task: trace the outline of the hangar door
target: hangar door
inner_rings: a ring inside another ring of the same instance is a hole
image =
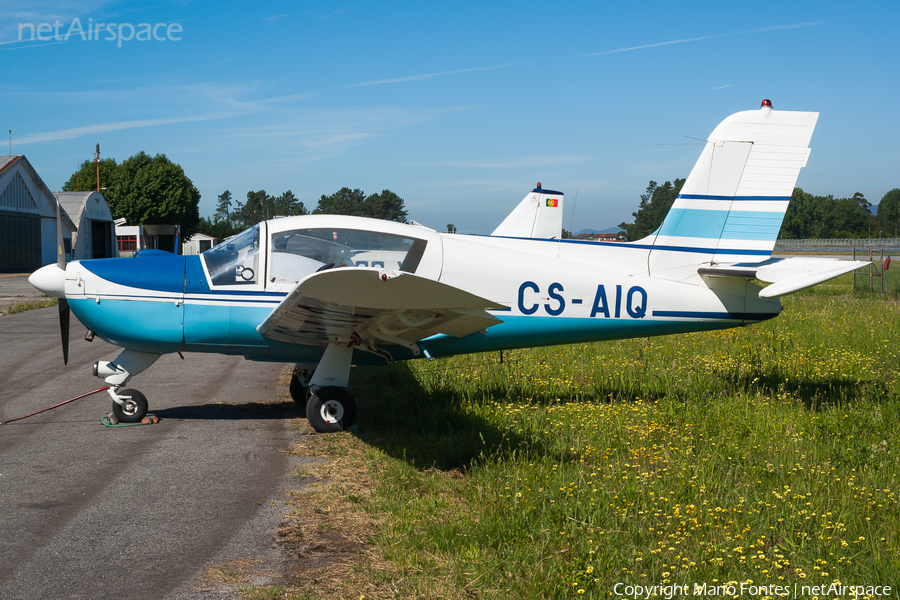
[[[91,220],[91,254],[90,258],[110,258],[115,256],[113,248],[113,242],[114,238],[112,230],[113,223],[106,221]]]
[[[41,266],[41,237],[40,216],[6,211],[0,211],[0,271],[33,271]]]

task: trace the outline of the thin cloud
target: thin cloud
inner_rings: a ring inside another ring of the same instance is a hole
[[[0,48],[0,51],[20,50],[21,49],[68,43],[67,41],[47,41],[49,42],[37,43],[33,43],[29,45],[13,47],[4,48]],[[19,41],[14,41],[0,42],[0,45],[17,44],[22,44],[34,41],[32,40],[25,40]]]
[[[577,155],[562,156],[538,156],[517,158],[501,162],[478,162],[456,161],[444,161],[417,163],[411,163],[409,164],[420,166],[453,166],[498,169],[528,168],[537,167],[543,167],[582,161],[587,159],[588,157]]]
[[[416,81],[420,81],[433,78],[464,73],[476,72],[503,68],[522,63],[507,63],[505,64],[483,67],[463,69],[408,76],[392,78],[371,81],[344,85],[333,89],[338,89],[378,85]]]
[[[342,14],[344,12],[344,9],[337,9],[325,14],[320,14],[313,12],[307,11],[309,12],[303,13],[307,16],[310,17],[314,20],[321,21],[327,20],[336,15]]]
[[[228,115],[211,115],[207,116],[136,120],[96,124],[51,132],[38,133],[24,136],[15,140],[17,144],[26,144],[73,139],[85,135],[164,125],[179,123],[212,120],[222,118]]]
[[[452,186],[462,188],[462,193],[467,194],[482,194],[487,192],[520,191],[524,189],[521,181],[508,181],[486,180],[470,179],[468,180],[458,180],[436,181],[430,184],[429,187],[444,188]]]
[[[810,27],[826,23],[823,21],[813,22],[772,26],[745,31],[711,35],[692,38],[686,38],[616,49],[584,54],[571,57],[572,58],[578,58],[603,55],[633,51],[671,45],[695,42],[724,37],[759,33],[782,30]]]
[[[262,19],[262,21],[269,22],[275,21],[279,19],[284,18],[288,16],[287,14],[281,14],[279,15],[275,15],[268,17]]]

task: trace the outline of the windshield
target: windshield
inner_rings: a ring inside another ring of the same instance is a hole
[[[253,284],[257,282],[259,241],[259,224],[225,241],[202,254],[211,278],[213,285],[230,285]]]
[[[272,262],[270,271],[273,281],[289,281],[296,282],[322,268],[350,266],[384,268],[414,272],[425,248],[426,241],[378,232],[329,228],[294,230],[272,234]]]

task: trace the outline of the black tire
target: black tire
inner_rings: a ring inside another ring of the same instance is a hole
[[[308,388],[301,383],[296,373],[294,373],[291,378],[289,389],[290,394],[295,403],[301,406],[305,406],[307,403]]]
[[[356,407],[355,402],[347,390],[343,388],[329,386],[320,388],[309,394],[309,398],[306,407],[307,418],[310,424],[317,432],[324,433],[338,432],[349,429],[355,423],[356,413]]]
[[[148,402],[145,396],[140,392],[134,389],[124,389],[117,392],[118,396],[130,397],[126,401],[124,406],[114,402],[112,411],[119,422],[128,423],[134,423],[139,422],[146,416],[148,409]]]

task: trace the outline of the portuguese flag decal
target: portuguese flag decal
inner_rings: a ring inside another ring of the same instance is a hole
[[[549,207],[558,207],[558,199],[552,198],[548,198],[546,201],[546,206]]]

